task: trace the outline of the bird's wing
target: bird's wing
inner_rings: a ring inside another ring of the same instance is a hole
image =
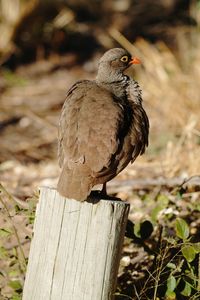
[[[135,80],[129,79],[128,93],[128,97],[129,103],[131,107],[132,113],[132,119],[130,129],[130,133],[131,143],[134,147],[134,149],[132,155],[132,162],[134,161],[137,156],[144,153],[147,146],[148,146],[149,126],[149,121],[146,113],[142,105],[142,92],[138,84]]]
[[[138,155],[142,155],[145,151],[146,147],[148,146],[149,128],[149,121],[146,113],[141,104],[134,104],[134,103],[130,106],[132,106],[132,112],[133,110],[132,118],[132,122],[130,130],[131,143],[134,147],[134,149],[132,155],[132,162],[135,160]]]
[[[64,105],[62,110],[59,127],[59,151],[58,151],[60,167],[65,163],[85,164],[95,173],[100,172],[103,168],[108,167],[111,162],[112,157],[116,152],[119,146],[120,140],[119,142],[120,129],[124,121],[124,114],[123,107],[108,91],[98,87],[95,82],[89,81],[83,81],[75,84],[69,91]]]

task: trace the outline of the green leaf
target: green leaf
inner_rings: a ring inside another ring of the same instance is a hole
[[[167,264],[168,269],[169,268],[172,269],[176,269],[177,268],[175,264],[170,262]]]
[[[174,276],[172,275],[170,275],[167,280],[167,293],[165,294],[169,295],[172,291],[173,292],[176,287],[176,280]]]
[[[8,252],[3,246],[1,247],[0,248],[0,259],[4,259],[8,257]]]
[[[139,238],[141,238],[140,231],[140,229],[141,223],[137,222],[139,223],[135,223],[134,226],[134,235]]]
[[[191,294],[192,289],[191,288],[190,284],[187,282],[185,282],[185,286],[181,293],[183,296],[189,297]]]
[[[152,211],[151,216],[152,222],[156,222],[158,218],[160,212],[165,209],[168,205],[169,201],[168,197],[164,195],[159,195],[157,199],[157,204]]]
[[[12,277],[16,277],[14,278],[19,277],[20,273],[20,271],[18,270],[10,270],[8,273],[9,277],[11,278]]]
[[[166,295],[167,299],[171,300],[176,299],[176,293],[175,295],[174,291],[176,287],[176,280],[174,276],[172,275],[170,275],[167,280],[167,288]]]
[[[193,243],[192,245],[196,253],[200,253],[200,242],[196,243]]]
[[[175,292],[171,292],[167,293],[166,291],[166,297],[167,295],[166,300],[175,300],[176,299],[176,295]]]
[[[15,294],[17,295],[13,295],[11,299],[12,300],[21,300],[22,298],[22,296],[20,295]]]
[[[189,263],[193,261],[196,255],[196,252],[193,246],[189,245],[183,245],[181,249],[181,251],[183,255],[185,258]]]
[[[21,285],[20,281],[16,280],[15,281],[11,281],[9,282],[9,286],[12,288],[16,291],[18,291],[22,289],[22,285]]]
[[[17,203],[15,206],[15,212],[17,213],[21,211],[23,211],[23,210]]]
[[[182,218],[177,218],[175,224],[176,235],[180,238],[184,240],[186,240],[189,236],[189,227],[185,220],[181,219]]]
[[[11,235],[12,233],[9,229],[1,228],[0,229],[0,237],[7,237]]]

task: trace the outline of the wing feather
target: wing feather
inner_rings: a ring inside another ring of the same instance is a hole
[[[98,87],[95,82],[89,81],[83,81],[75,84],[69,91],[65,102],[62,111],[59,126],[59,150],[58,148],[59,163],[61,167],[67,162],[76,163],[85,163],[90,168],[92,172],[96,173],[109,166],[112,155],[116,152],[119,146],[119,140],[118,138],[120,127],[123,121],[124,115],[123,107],[119,105],[117,101],[113,101],[113,95],[106,90]]]

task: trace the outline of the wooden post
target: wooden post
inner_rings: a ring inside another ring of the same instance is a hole
[[[119,201],[101,200],[95,204],[90,202],[81,202],[71,199],[67,199],[60,196],[55,189],[46,188],[42,188],[36,214],[36,218],[34,226],[34,234],[31,246],[27,271],[23,294],[23,300],[109,300],[114,298],[117,276],[124,235],[129,209],[129,204]]]

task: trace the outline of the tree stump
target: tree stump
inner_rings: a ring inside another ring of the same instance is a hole
[[[68,199],[61,197],[55,189],[46,188],[42,188],[39,201],[37,208],[33,239],[31,245],[28,265],[23,294],[23,300],[109,300],[114,298],[118,270],[125,230],[129,209],[129,204],[120,201],[106,200],[79,202],[73,199]]]

